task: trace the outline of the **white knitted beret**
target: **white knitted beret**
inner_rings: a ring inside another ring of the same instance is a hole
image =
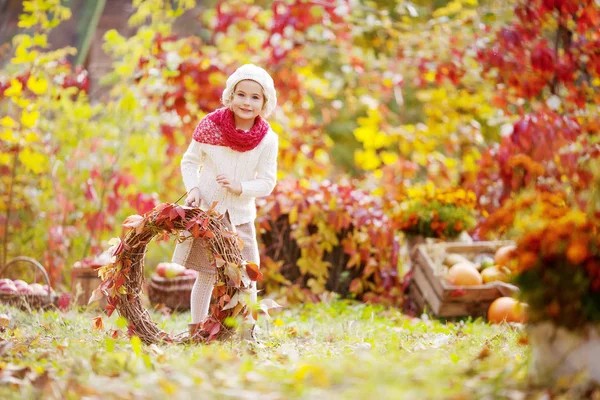
[[[274,110],[277,104],[277,98],[272,77],[263,69],[253,64],[245,64],[238,68],[233,74],[229,76],[226,82],[226,87],[222,95],[222,102],[225,106],[229,106],[231,102],[233,91],[238,83],[243,80],[252,80],[260,84],[264,90],[265,102],[262,115],[267,118]]]

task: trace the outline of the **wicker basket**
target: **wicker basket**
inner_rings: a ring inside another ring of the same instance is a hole
[[[49,290],[49,294],[14,294],[0,293],[0,302],[18,307],[24,309],[44,309],[53,306],[57,296],[56,294],[52,293],[48,275],[44,268],[39,262],[32,258],[23,256],[19,256],[9,261],[0,271],[0,277],[2,277],[9,266],[18,264],[19,263],[26,263],[32,265],[37,272],[40,272]]]
[[[149,300],[154,304],[163,304],[173,310],[181,311],[190,310],[190,298],[192,288],[196,279],[196,276],[185,276],[170,278],[163,278],[155,275],[151,279],[148,289]]]
[[[490,305],[496,298],[504,296],[511,296],[519,291],[516,286],[504,282],[496,281],[474,286],[457,286],[449,284],[441,275],[437,266],[447,253],[457,253],[468,257],[483,253],[494,253],[498,248],[515,243],[508,241],[491,241],[487,242],[462,243],[456,242],[446,242],[427,245],[418,245],[413,254],[413,266],[411,282],[409,289],[409,295],[411,299],[420,310],[427,308],[430,313],[437,317],[445,318],[471,316],[485,316]]]

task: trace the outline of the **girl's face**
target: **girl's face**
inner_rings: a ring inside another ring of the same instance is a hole
[[[232,101],[230,106],[237,119],[243,121],[253,121],[261,112],[265,101],[262,86],[256,82],[251,80],[243,80],[238,83],[235,88]]]

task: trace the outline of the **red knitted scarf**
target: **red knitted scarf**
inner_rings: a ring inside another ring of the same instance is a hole
[[[226,146],[239,152],[245,152],[254,149],[262,140],[269,130],[269,124],[259,116],[256,117],[253,127],[247,132],[240,129],[236,129],[233,111],[225,107],[217,110],[205,116],[199,123],[194,131],[193,138],[197,142],[221,146]]]

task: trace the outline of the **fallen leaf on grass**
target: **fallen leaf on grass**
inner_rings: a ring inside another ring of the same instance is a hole
[[[103,330],[104,328],[103,321],[101,316],[99,316],[92,319],[93,323],[92,327],[93,329],[94,330]]]
[[[11,318],[8,314],[4,313],[2,314],[0,314],[0,328],[7,328],[10,323],[12,319]]]

